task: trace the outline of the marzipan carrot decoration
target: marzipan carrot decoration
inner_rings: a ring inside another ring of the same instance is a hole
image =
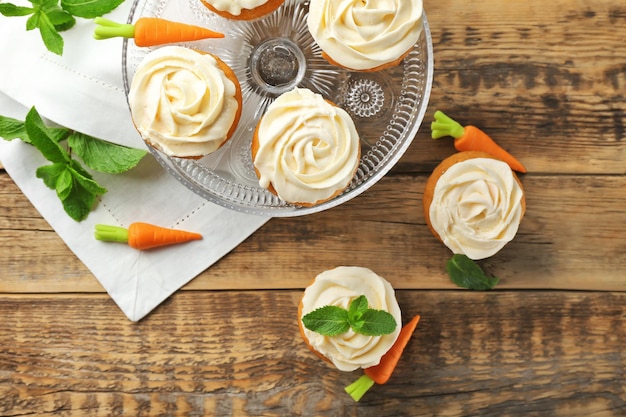
[[[140,47],[147,47],[179,42],[183,42],[199,40],[210,38],[223,38],[224,34],[201,27],[178,22],[171,21],[159,18],[145,17],[138,19],[134,25],[130,24],[122,24],[97,16],[94,20],[97,26],[94,31],[94,38],[99,40],[117,37],[134,38],[135,44]]]
[[[482,151],[488,153],[494,157],[505,162],[514,170],[523,173],[527,172],[525,167],[514,157],[502,148],[491,138],[484,132],[478,128],[471,125],[463,126],[440,111],[436,111],[434,115],[435,121],[431,123],[432,138],[437,139],[444,136],[451,136],[455,139],[454,142],[455,149],[459,151]]]
[[[122,227],[99,224],[95,225],[95,236],[96,240],[126,243],[135,249],[144,250],[162,246],[171,245],[196,240],[202,239],[202,235],[195,233],[181,230],[165,228],[147,223],[135,222],[130,225],[128,229]]]
[[[396,341],[385,355],[383,355],[379,364],[375,366],[364,369],[364,375],[344,389],[355,401],[359,401],[366,392],[375,384],[384,384],[388,381],[396,367],[404,350],[416,328],[420,318],[418,314],[409,322],[403,326]]]

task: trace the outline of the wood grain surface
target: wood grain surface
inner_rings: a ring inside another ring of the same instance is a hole
[[[625,368],[626,234],[626,4],[621,0],[486,0],[480,1],[424,0],[432,35],[435,66],[432,92],[424,123],[406,154],[384,179],[356,199],[328,211],[300,218],[273,219],[226,256],[187,285],[139,323],[130,323],[86,267],[77,259],[4,172],[0,173],[0,416],[46,415],[75,416],[157,415],[214,416],[518,416],[609,417],[626,415]],[[481,265],[502,279],[495,292],[461,291],[450,282],[443,267],[450,254],[428,231],[421,210],[422,189],[431,170],[454,150],[449,139],[430,140],[428,125],[438,108],[464,124],[478,125],[525,164],[529,172],[521,177],[527,196],[527,214],[514,241]],[[342,391],[359,373],[339,373],[314,357],[299,338],[294,314],[302,289],[319,271],[343,264],[368,266],[394,283],[405,319],[417,313],[423,317],[397,371],[387,385],[374,387],[359,404],[354,402]]]
[[[395,174],[382,180],[363,196],[332,210],[296,219],[273,219],[224,258],[187,285],[184,289],[241,289],[302,288],[310,282],[315,272],[345,264],[367,266],[389,279],[397,289],[454,289],[445,272],[445,263],[450,257],[450,252],[430,234],[422,215],[421,198],[426,176]],[[516,238],[495,256],[480,264],[501,279],[500,288],[547,289],[626,290],[626,177],[590,175],[579,176],[526,175],[523,180],[527,195],[527,213]],[[6,267],[0,285],[1,292],[102,292],[102,288],[83,264],[74,260],[74,255],[29,204],[7,176],[2,175],[0,181],[6,211],[0,212],[0,244],[7,247],[0,254],[0,263]],[[581,204],[582,194],[589,203]]]
[[[599,292],[479,292],[398,290],[398,299],[405,319],[419,313],[423,317],[396,371],[387,384],[373,387],[359,403],[355,403],[342,389],[361,375],[361,371],[346,373],[335,370],[311,353],[300,338],[295,317],[301,291],[256,291],[178,292],[140,323],[129,323],[105,295],[37,295],[0,297],[0,369],[0,415],[18,416],[37,413],[62,416],[167,415],[207,416],[434,416],[617,416],[626,413],[623,352],[626,294]]]

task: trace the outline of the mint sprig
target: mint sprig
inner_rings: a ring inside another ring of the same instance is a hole
[[[349,330],[350,326],[348,315],[348,311],[340,307],[331,305],[327,305],[319,308],[309,313],[302,318],[303,323],[308,329],[327,336],[333,336],[344,333]]]
[[[51,164],[38,167],[35,173],[49,189],[55,190],[67,214],[76,221],[84,220],[93,208],[99,196],[108,191],[95,181],[92,176],[72,155],[77,155],[89,169],[106,173],[122,173],[136,166],[147,152],[114,144],[65,128],[51,128],[47,127],[35,108],[31,108],[23,122],[0,115],[0,136],[9,141],[19,139],[36,147]],[[67,146],[63,146],[61,142],[67,142]]]
[[[474,261],[465,255],[459,254],[455,254],[446,264],[446,269],[452,282],[460,287],[475,290],[489,290],[495,287],[499,281],[499,278],[487,276],[479,265]]]
[[[72,131],[68,138],[68,145],[85,163],[88,167],[96,171],[105,173],[116,174],[124,172],[137,165],[140,160],[146,155],[146,151],[134,148],[130,148],[115,144],[74,131]]]
[[[391,333],[396,329],[397,324],[393,316],[389,312],[369,308],[369,304],[365,295],[362,295],[352,300],[347,310],[338,306],[329,305],[321,307],[303,316],[302,319],[303,325],[308,329],[326,336],[335,336],[347,332],[350,328],[357,333],[369,336],[378,336]]]
[[[38,29],[44,44],[48,50],[58,55],[63,55],[64,41],[60,33],[74,27],[76,23],[76,17],[90,19],[109,13],[121,4],[125,0],[92,0],[87,2],[83,0],[28,0],[33,7],[18,6],[11,3],[0,3],[0,14],[9,17],[20,17],[29,16],[26,22],[26,30]]]

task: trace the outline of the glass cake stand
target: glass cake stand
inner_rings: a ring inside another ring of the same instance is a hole
[[[243,98],[242,116],[234,136],[216,152],[198,160],[171,157],[151,148],[152,153],[161,165],[180,182],[209,201],[237,211],[275,217],[298,216],[322,211],[341,204],[359,195],[381,179],[397,162],[411,143],[424,117],[432,85],[433,69],[432,39],[427,20],[424,14],[422,35],[400,65],[383,71],[367,73],[347,71],[330,64],[321,57],[321,51],[309,33],[306,23],[309,0],[288,0],[272,14],[251,22],[227,20],[212,13],[198,0],[135,0],[127,22],[132,23],[141,17],[158,17],[206,27],[226,34],[224,39],[212,39],[180,44],[217,55],[235,71],[241,85]],[[310,89],[343,108],[352,116],[361,139],[361,155],[360,165],[351,183],[343,193],[329,201],[312,207],[302,207],[289,204],[260,187],[252,164],[250,146],[256,124],[270,103],[278,96],[297,86]],[[138,65],[151,49],[137,47],[132,40],[124,40],[122,57],[124,86],[127,96],[132,78]]]

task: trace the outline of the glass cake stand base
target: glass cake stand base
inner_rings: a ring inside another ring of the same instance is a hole
[[[241,85],[243,101],[242,116],[233,137],[219,150],[199,160],[173,158],[151,148],[152,154],[177,180],[209,201],[237,211],[276,217],[296,216],[314,213],[339,205],[359,195],[381,179],[397,162],[411,143],[424,117],[432,85],[433,69],[432,41],[427,19],[424,14],[422,36],[399,66],[376,72],[353,72],[334,66],[325,60],[307,28],[308,0],[288,0],[275,12],[254,21],[239,21],[224,19],[212,13],[198,0],[182,1],[160,0],[135,0],[129,18],[129,24],[146,15],[207,27],[225,34],[225,39],[210,39],[181,45],[215,54],[233,69]],[[361,140],[361,162],[353,180],[342,194],[327,202],[311,207],[299,207],[287,203],[260,187],[252,164],[250,147],[254,130],[258,121],[275,98],[295,87],[308,88],[346,110],[353,118]],[[126,94],[137,66],[151,49],[137,47],[132,41],[124,40],[122,60]]]

